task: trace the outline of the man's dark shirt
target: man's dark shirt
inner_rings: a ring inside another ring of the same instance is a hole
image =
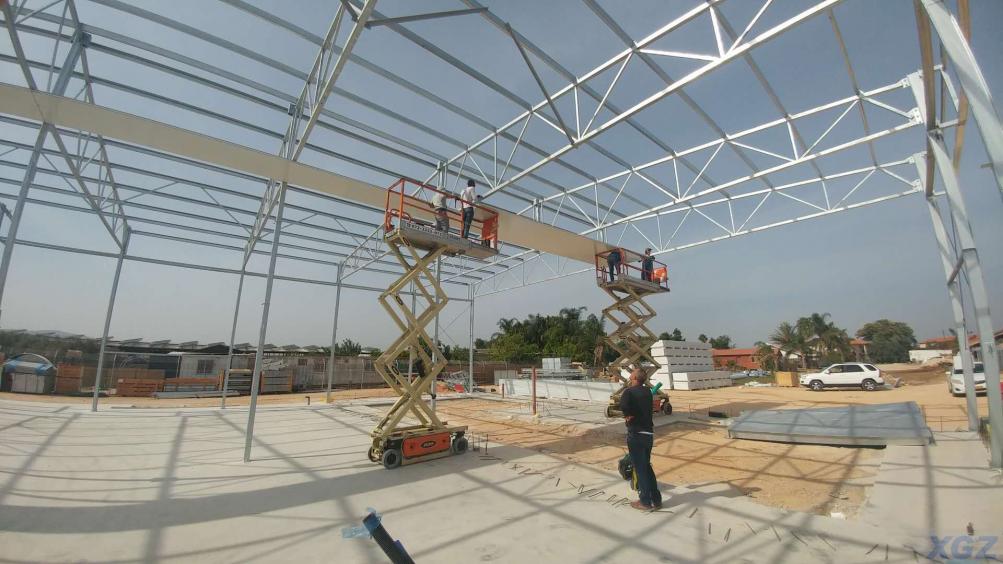
[[[628,431],[653,433],[652,413],[653,409],[653,402],[651,390],[645,386],[640,385],[627,388],[620,397],[620,408],[624,415],[634,417],[627,424]]]
[[[642,271],[648,272],[652,272],[654,269],[654,256],[645,255],[642,260]]]

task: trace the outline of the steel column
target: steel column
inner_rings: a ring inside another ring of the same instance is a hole
[[[247,424],[245,434],[245,441],[243,458],[244,462],[249,462],[257,404],[263,360],[263,348],[265,344],[269,312],[275,272],[286,194],[286,185],[283,181],[280,187],[279,198],[275,221],[267,280],[259,333],[259,340],[255,356],[255,361],[252,375],[251,392]]]
[[[978,431],[979,423],[978,408],[975,390],[973,364],[968,344],[966,315],[963,307],[961,281],[959,276],[954,275],[955,255],[952,243],[948,235],[948,230],[936,201],[936,196],[931,195],[927,197],[927,205],[947,281],[947,286],[952,307],[955,331],[958,339],[959,354],[962,360],[963,374],[966,392],[966,402],[969,430]],[[926,157],[922,154],[916,154],[916,165],[921,179],[920,184],[925,185],[926,168],[925,163]]]
[[[472,393],[474,385],[474,333],[474,325],[475,313],[474,309],[475,301],[474,285],[471,285],[468,292],[470,301],[469,306],[470,310],[469,315],[468,365],[468,385],[467,392]]]
[[[991,467],[1003,467],[1003,400],[1000,393],[1000,368],[994,338],[994,329],[984,277],[961,189],[951,158],[938,131],[937,132],[931,135],[931,146],[934,158],[944,184],[958,236],[958,241],[974,309],[981,345],[988,400],[989,421],[991,429],[990,442]]]
[[[119,251],[114,275],[104,324],[94,385],[91,408],[92,412],[97,412],[99,392],[104,364],[104,358],[106,351],[109,331],[117,295],[121,272],[128,246],[130,232],[127,227],[123,233],[123,243],[122,247]],[[13,245],[13,240],[10,240],[10,244]]]
[[[43,150],[49,132],[50,124],[43,122],[40,126],[29,162],[24,175],[7,234],[7,239],[9,243],[5,245],[0,260],[0,318],[2,318],[2,304],[6,282],[19,227],[29,190],[34,181],[37,170],[38,162]],[[63,96],[82,52],[89,39],[89,35],[77,32],[50,93]],[[6,17],[10,17],[10,10],[5,10]]]
[[[989,88],[971,49],[956,20],[942,0],[920,0],[921,3],[949,58],[956,66],[962,89],[968,98],[973,116],[978,126],[998,188],[1003,193],[1003,127],[993,102]]]
[[[232,362],[236,330],[238,319],[243,287],[245,278],[245,270],[242,269],[239,279],[238,289],[237,289],[230,340],[221,398],[221,409],[226,409],[226,397],[229,379],[232,368]]]
[[[344,263],[338,265],[337,284],[331,344],[327,373],[326,390],[325,402],[330,404],[331,400],[335,361],[335,350],[337,343],[337,337],[340,303],[341,291],[342,285],[341,285]]]
[[[434,362],[438,362],[435,356],[439,348],[440,343],[439,339],[440,317],[440,312],[437,312],[434,319],[434,324],[433,339],[436,346],[432,356]],[[433,412],[436,410],[437,381],[432,383],[430,390],[430,406]],[[436,260],[435,276],[437,285],[441,285],[441,255]],[[444,359],[447,367],[450,359]]]

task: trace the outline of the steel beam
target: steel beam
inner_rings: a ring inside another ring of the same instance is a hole
[[[52,124],[43,122],[40,127],[23,177],[6,236],[12,240],[16,240],[28,193],[34,181],[40,159]],[[87,41],[86,35],[76,34],[61,68],[51,93],[57,95],[63,95]],[[0,259],[0,319],[2,319],[2,306],[5,288],[15,244],[6,244]],[[4,1],[2,8],[12,42],[15,44],[20,57],[24,57],[13,24],[13,13],[10,6]],[[31,78],[30,71],[24,66],[27,78]]]
[[[331,404],[332,389],[335,366],[335,349],[337,345],[337,338],[341,296],[342,282],[342,278],[344,263],[338,266],[337,283],[333,321],[331,347],[329,357],[327,373],[325,403]]]
[[[130,232],[127,227],[124,232],[123,243],[122,247],[118,253],[115,271],[110,292],[99,352],[98,364],[96,368],[91,407],[91,412],[96,412],[98,408],[99,393],[103,374],[104,365],[104,361],[109,335],[110,326],[116,301],[122,268],[127,252]]]
[[[242,269],[239,278],[238,287],[236,293],[233,318],[225,372],[220,407],[226,409],[226,398],[228,390],[228,385],[233,363],[233,356],[237,324],[239,316],[240,304],[242,296],[242,292],[246,275],[244,269]]]
[[[991,168],[999,190],[1003,193],[1003,126],[993,102],[991,92],[968,42],[954,17],[942,0],[916,0],[921,4],[950,59],[954,64],[964,92],[968,99],[972,114],[979,130],[991,164]]]
[[[946,285],[951,303],[954,320],[954,328],[958,342],[959,354],[962,360],[963,376],[966,392],[966,405],[969,430],[977,431],[979,427],[978,407],[975,390],[972,356],[969,349],[966,313],[964,309],[961,282],[955,275],[956,270],[964,265],[962,256],[955,265],[955,248],[949,236],[949,231],[939,207],[935,196],[931,195],[926,198],[931,221],[941,260],[947,279]],[[926,186],[926,177],[927,171],[925,154],[916,154],[915,159],[921,185]],[[951,373],[954,369],[952,364]]]
[[[980,339],[988,400],[989,422],[991,428],[990,441],[991,467],[1003,468],[1003,398],[1000,393],[1000,368],[994,336],[994,327],[989,304],[988,293],[976,245],[969,221],[969,217],[952,159],[938,131],[930,136],[936,166],[944,185],[958,238],[973,304],[976,324]]]

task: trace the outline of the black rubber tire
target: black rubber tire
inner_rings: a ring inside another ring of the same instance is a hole
[[[673,411],[672,404],[668,401],[664,401],[661,406],[660,410],[662,414],[667,415],[671,415]]]
[[[455,438],[452,443],[451,447],[453,454],[461,454],[465,453],[468,449],[468,440],[464,437],[460,436]]]
[[[813,391],[823,391],[824,385],[821,380],[814,380],[809,383],[809,388]]]
[[[861,388],[866,391],[873,391],[877,389],[877,383],[872,379],[869,378],[862,381]]]
[[[383,452],[382,459],[383,466],[387,469],[392,469],[401,465],[402,459],[402,455],[400,451],[395,449],[388,449]]]

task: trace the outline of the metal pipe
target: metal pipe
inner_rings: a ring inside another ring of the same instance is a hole
[[[470,307],[469,320],[468,361],[468,393],[472,393],[474,385],[474,314],[475,316],[474,307],[474,288],[471,284],[469,288],[469,309]]]
[[[98,365],[96,369],[91,408],[91,412],[96,412],[98,407],[98,399],[102,373],[104,365],[104,358],[106,351],[109,332],[120,279],[121,272],[129,240],[129,231],[126,227],[123,234],[123,245],[119,252],[114,275],[103,329],[98,361]]]
[[[243,287],[245,278],[245,271],[242,269],[239,279],[238,287],[236,295],[229,347],[224,377],[221,400],[221,409],[226,409],[226,399],[228,388],[228,384],[231,372],[236,330],[238,319]]]
[[[344,263],[340,263],[338,267],[336,297],[333,323],[331,347],[329,357],[327,375],[325,403],[331,404],[332,387],[333,383],[335,360],[335,350],[337,342],[337,335],[340,305],[340,301],[342,284],[341,285]]]
[[[537,368],[534,366],[532,369],[532,380],[531,384],[532,406],[532,413],[534,416],[537,415]]]
[[[259,340],[255,356],[255,361],[252,376],[251,393],[247,424],[245,434],[245,441],[243,458],[244,462],[249,462],[257,404],[263,360],[263,349],[265,345],[269,311],[278,251],[286,193],[286,185],[284,181],[280,187],[278,207],[276,213],[275,224],[268,272],[259,333]]]

